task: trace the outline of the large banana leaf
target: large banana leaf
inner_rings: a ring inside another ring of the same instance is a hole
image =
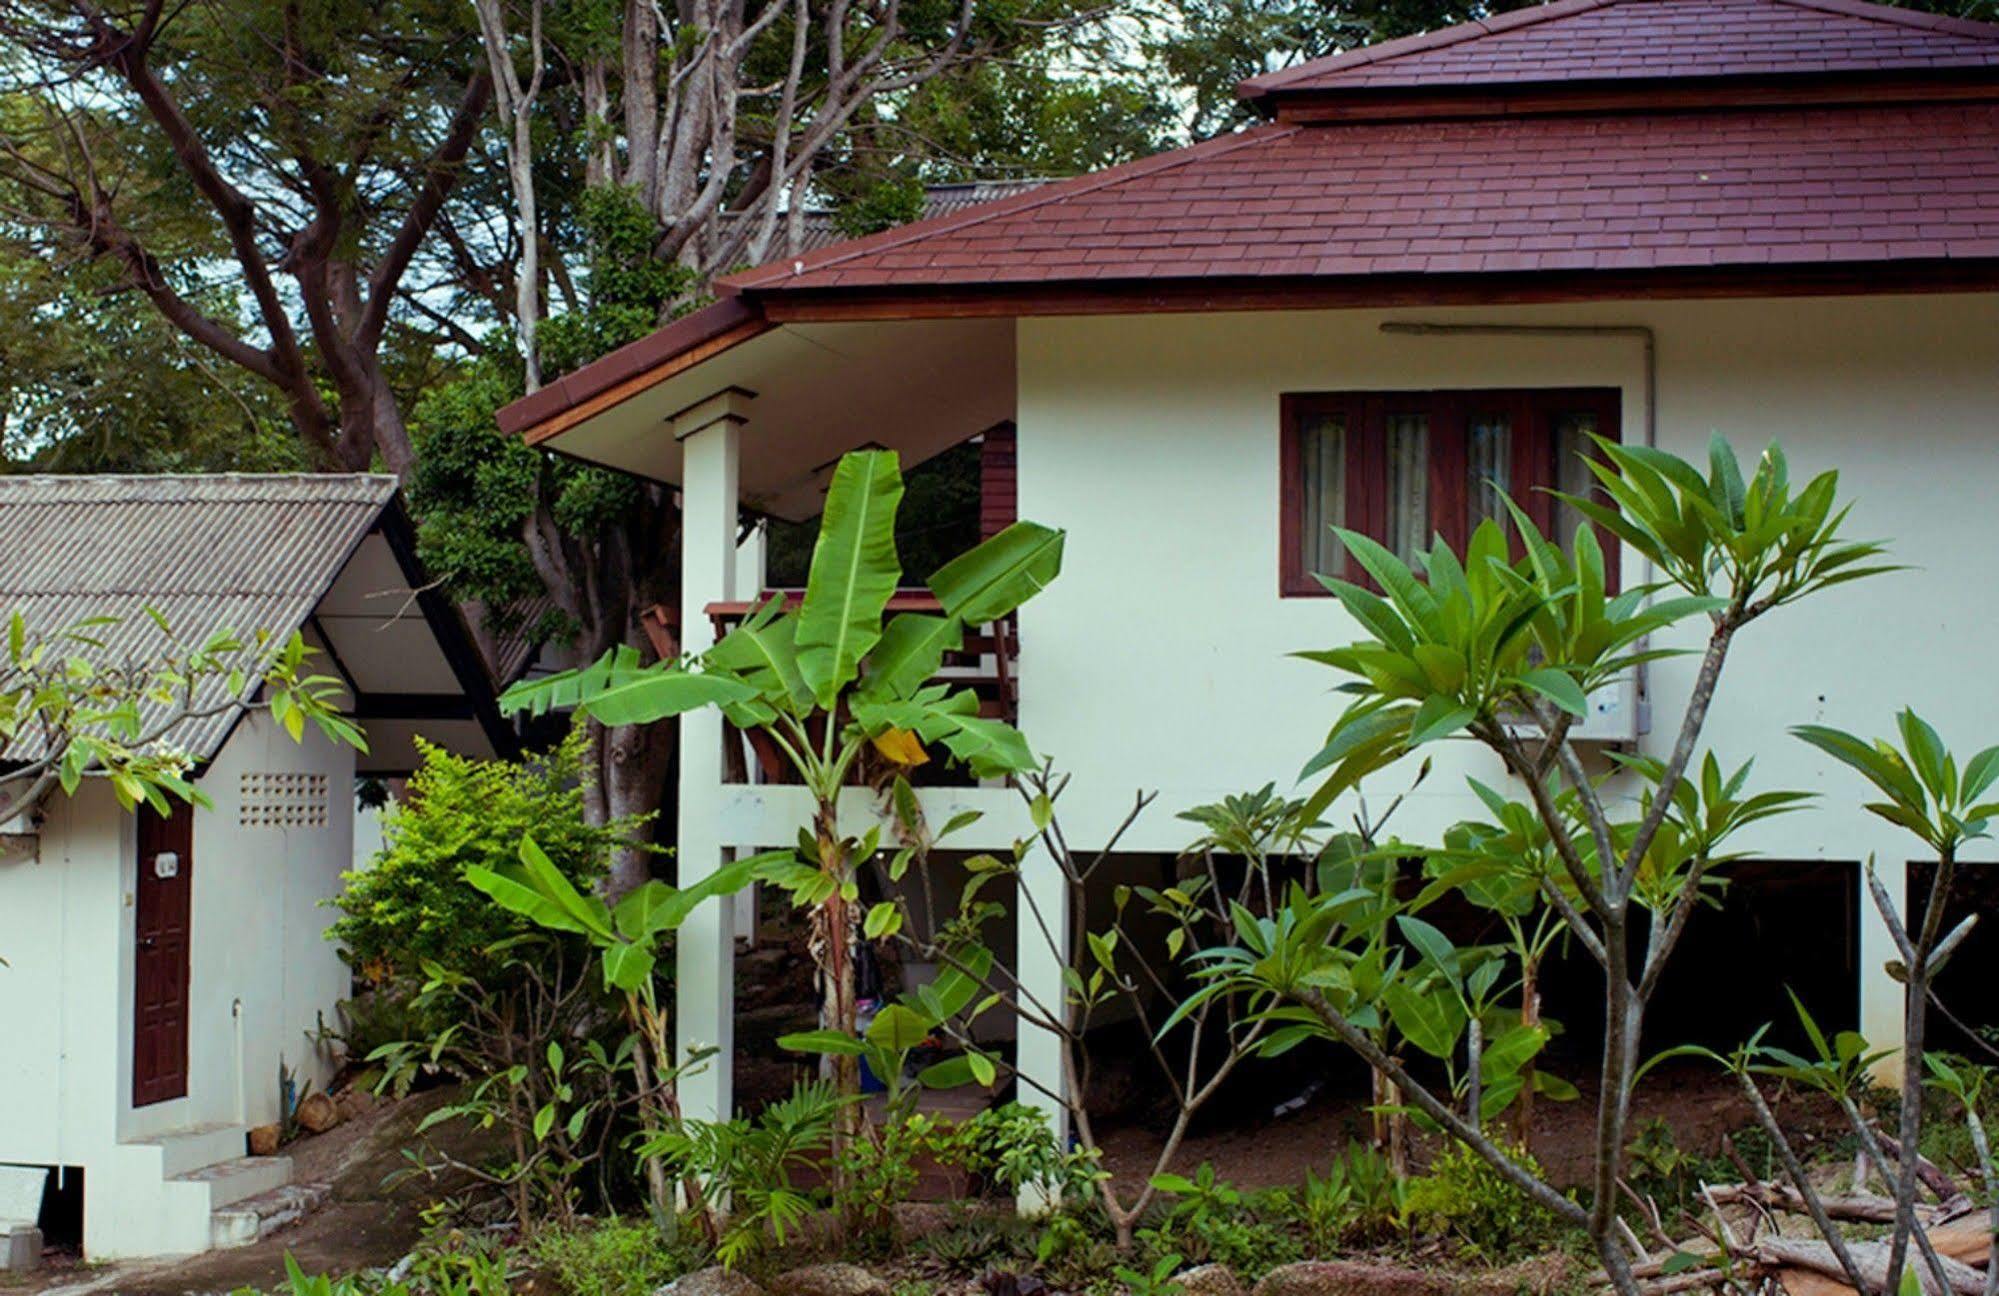
[[[507,689],[499,700],[502,710],[509,713],[524,711],[537,716],[559,709],[573,707],[607,689],[643,676],[646,670],[636,649],[620,644],[589,665],[531,681],[522,681]]]
[[[757,690],[739,680],[717,673],[691,673],[676,666],[661,665],[643,675],[582,700],[577,711],[610,726],[645,724],[711,705],[723,706],[756,698]]]
[[[956,731],[946,735],[942,741],[955,758],[969,767],[976,776],[986,778],[1026,772],[1036,768],[1037,762],[1025,738],[1018,730],[1002,721],[975,716],[959,718]]]
[[[939,617],[915,613],[902,613],[890,620],[880,640],[866,658],[867,692],[900,699],[911,696],[939,671],[945,654],[963,646],[963,622],[952,616]]]
[[[511,687],[499,701],[506,712],[526,711],[538,715],[567,706],[611,726],[649,723],[708,705],[727,705],[756,698],[758,690],[728,675],[714,672],[692,673],[675,662],[641,666],[637,651],[622,644],[591,665]]]
[[[1060,573],[1065,533],[1031,522],[1022,520],[939,568],[928,583],[948,614],[972,625],[985,624],[1008,614],[1046,586]]]
[[[861,660],[881,637],[883,612],[899,581],[901,571],[894,538],[895,514],[903,491],[897,454],[889,450],[848,453],[836,467],[814,552],[796,634],[796,661],[804,682],[822,707],[832,709],[842,688],[855,678]]]
[[[757,690],[765,702],[799,716],[810,709],[812,697],[799,671],[795,641],[798,625],[797,616],[775,612],[782,599],[776,595],[757,613],[722,638],[705,656],[706,664],[736,677]]]

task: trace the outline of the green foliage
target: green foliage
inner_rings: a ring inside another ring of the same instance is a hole
[[[970,1218],[917,1240],[912,1250],[955,1277],[975,1278],[996,1267],[1003,1267],[1033,1259],[1042,1224],[1016,1215],[983,1215]]]
[[[1527,716],[1543,731],[1585,715],[1589,695],[1635,665],[1671,652],[1643,647],[1646,640],[1688,620],[1729,610],[1742,622],[1818,590],[1880,572],[1878,545],[1838,538],[1847,509],[1834,510],[1838,474],[1827,472],[1794,492],[1782,453],[1772,445],[1746,484],[1730,446],[1715,438],[1709,477],[1666,451],[1599,440],[1603,461],[1586,461],[1618,508],[1577,497],[1567,502],[1652,561],[1681,595],[1667,598],[1646,587],[1608,595],[1603,554],[1593,528],[1579,528],[1571,554],[1549,543],[1520,509],[1508,502],[1525,556],[1513,559],[1502,526],[1489,519],[1474,532],[1462,561],[1440,542],[1420,558],[1421,576],[1373,539],[1340,529],[1342,542],[1383,594],[1353,582],[1319,577],[1369,636],[1347,647],[1299,654],[1359,679],[1358,695],[1300,777],[1324,776],[1308,805],[1315,813],[1364,777],[1425,744],[1466,732],[1496,746]]]
[[[543,595],[544,585],[524,545],[524,529],[542,506],[567,536],[587,541],[630,522],[641,503],[641,487],[630,477],[541,453],[497,429],[496,411],[523,394],[523,370],[511,344],[496,336],[480,358],[425,391],[414,406],[409,424],[417,461],[408,489],[420,522],[419,549],[428,569],[443,576],[460,597],[482,600],[500,631],[524,631],[536,638],[562,639],[577,629],[558,612],[545,613],[541,624],[523,627],[508,623],[512,608]],[[542,320],[538,337],[545,377],[550,380],[654,331],[667,308],[692,287],[686,268],[651,257],[656,228],[637,198],[625,189],[587,190],[577,201],[577,219],[588,250],[585,304]]]
[[[1484,1158],[1455,1141],[1440,1151],[1425,1174],[1410,1179],[1407,1190],[1407,1214],[1414,1228],[1449,1236],[1470,1253],[1492,1263],[1504,1263],[1532,1254],[1550,1244],[1559,1232],[1555,1218],[1495,1170]],[[1524,1147],[1507,1148],[1508,1156],[1539,1178],[1544,1176],[1539,1164]]]
[[[896,545],[905,584],[922,583],[948,562],[980,541],[981,448],[966,441],[909,468],[904,475],[904,496],[897,514]],[[771,588],[801,588],[806,582],[821,520],[814,518],[794,524],[775,519],[766,522],[766,581]]]
[[[1952,855],[1963,842],[1988,836],[1990,819],[1999,812],[1999,800],[1982,800],[1999,777],[1999,747],[1988,747],[1966,761],[1962,770],[1933,727],[1907,708],[1896,716],[1902,748],[1882,739],[1871,744],[1842,730],[1816,725],[1795,727],[1792,734],[1863,775],[1886,799],[1866,805],[1870,812],[1912,832],[1940,856]]]
[[[1143,1231],[1142,1236],[1156,1252],[1181,1254],[1190,1263],[1223,1263],[1247,1281],[1255,1281],[1271,1268],[1303,1257],[1297,1238],[1254,1206],[1260,1204],[1217,1176],[1211,1164],[1203,1163],[1192,1177],[1168,1173],[1155,1175],[1150,1182],[1173,1201],[1166,1218],[1156,1229]]]
[[[836,227],[844,237],[856,238],[915,221],[923,215],[926,201],[925,187],[913,174],[891,171],[853,194],[836,208],[833,219]]]
[[[121,289],[122,270],[0,241],[0,465],[35,472],[290,472],[309,467],[274,392],[248,375],[220,363],[166,322],[142,296]],[[176,274],[176,286],[197,300],[209,315],[235,323],[241,314],[233,291]]]
[[[575,369],[654,331],[670,306],[697,286],[687,267],[653,256],[659,230],[639,195],[628,188],[608,186],[584,190],[578,197],[575,214],[579,230],[586,240],[588,305],[582,309],[551,313],[542,323],[539,338],[545,374],[552,378]]]
[[[1113,1274],[1131,1296],[1179,1296],[1183,1289],[1182,1285],[1173,1278],[1182,1266],[1183,1258],[1174,1252],[1158,1255],[1149,1268],[1141,1270],[1121,1265],[1114,1267]]]
[[[1397,1234],[1404,1225],[1407,1206],[1407,1181],[1396,1175],[1387,1157],[1367,1144],[1353,1143],[1329,1164],[1324,1178],[1309,1169],[1298,1209],[1313,1255],[1330,1256],[1349,1246],[1377,1244]]]
[[[367,751],[365,737],[342,713],[348,695],[341,680],[307,670],[316,653],[297,632],[281,640],[264,630],[242,635],[218,626],[201,639],[183,638],[160,612],[148,606],[138,636],[113,651],[108,647],[122,626],[118,616],[87,617],[53,632],[31,630],[20,611],[8,614],[0,657],[0,752],[27,738],[38,749],[0,770],[0,812],[10,817],[54,787],[73,795],[85,778],[104,778],[123,809],[133,810],[142,802],[165,815],[171,798],[206,807],[207,799],[190,780],[193,758],[174,742],[180,725],[193,717],[240,705],[246,710],[265,710],[294,742],[302,741],[308,722],[325,740]]]
[[[832,1146],[836,1115],[851,1100],[839,1096],[829,1084],[817,1081],[797,1086],[790,1095],[764,1109],[753,1119],[739,1118],[726,1122],[685,1121],[656,1135],[649,1143],[648,1154],[661,1156],[677,1173],[697,1179],[709,1193],[730,1203],[730,1216],[717,1244],[716,1255],[725,1266],[735,1268],[767,1246],[784,1247],[824,1197],[798,1185],[796,1177],[822,1160]]]
[[[608,852],[643,825],[639,819],[592,827],[584,820],[588,773],[583,766],[584,737],[578,730],[546,754],[520,762],[469,759],[417,740],[422,759],[403,800],[385,816],[385,845],[371,865],[345,875],[346,886],[334,902],[342,913],[326,933],[363,977],[377,985],[415,976],[425,961],[490,982],[496,968],[495,944],[533,928],[519,916],[492,904],[467,882],[469,869],[503,869],[517,857],[521,839],[530,832],[561,874],[586,890],[602,875]]]
[[[429,963],[409,1002],[412,1034],[375,1047],[364,1059],[378,1092],[405,1093],[420,1076],[444,1075],[461,1081],[447,1101],[433,1108],[416,1127],[419,1141],[447,1122],[500,1134],[503,1151],[478,1167],[477,1178],[504,1190],[522,1222],[571,1219],[587,1188],[612,1196],[605,1158],[628,1122],[621,1114],[639,1046],[636,1033],[623,1030],[580,943],[527,932],[501,942],[486,953],[491,982]],[[417,1148],[409,1148],[407,1174],[431,1176],[435,1167]]]
[[[1016,1101],[984,1110],[960,1126],[964,1138],[960,1155],[965,1169],[1011,1196],[1030,1185],[1050,1185],[1063,1197],[1086,1196],[1097,1175],[1093,1158],[1083,1151],[1067,1151],[1057,1142],[1045,1111]]]
[[[503,702],[510,709],[540,713],[564,704],[611,724],[643,723],[704,706],[717,705],[737,725],[769,731],[823,800],[843,783],[864,745],[896,732],[941,745],[976,773],[992,776],[1033,767],[1033,758],[1011,726],[979,716],[974,695],[928,683],[948,649],[961,640],[964,625],[1000,618],[1031,596],[1059,571],[1063,535],[1032,523],[1018,523],[934,573],[929,585],[944,607],[942,616],[903,612],[884,622],[883,613],[901,572],[893,536],[901,486],[894,451],[847,454],[835,470],[804,600],[795,611],[774,598],[696,661],[642,668],[631,653],[614,653],[592,666],[510,689]],[[805,728],[806,720],[845,701],[851,717],[837,746],[822,756]]]
[[[684,1248],[667,1243],[650,1221],[614,1217],[582,1221],[567,1228],[547,1228],[535,1232],[525,1248],[533,1264],[552,1281],[561,1296],[646,1296],[696,1266],[699,1258]]]
[[[471,865],[466,870],[466,880],[489,896],[502,909],[526,919],[540,929],[582,936],[599,952],[605,989],[636,996],[650,1007],[654,997],[654,976],[662,943],[703,900],[735,892],[757,877],[770,857],[752,857],[718,869],[688,888],[676,888],[654,879],[623,895],[613,907],[593,894],[581,893],[539,846],[531,833],[519,839],[519,864]]]

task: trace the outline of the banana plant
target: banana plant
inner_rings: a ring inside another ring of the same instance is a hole
[[[676,1079],[682,1066],[698,1064],[703,1058],[675,1059],[665,1012],[656,1000],[654,973],[665,941],[703,901],[742,889],[778,861],[768,854],[733,862],[682,890],[654,879],[631,891],[612,906],[597,896],[580,893],[530,837],[522,840],[518,868],[467,867],[466,880],[503,907],[549,930],[581,936],[599,953],[606,989],[621,995],[634,1046],[631,1054],[643,1120],[650,1131],[677,1123]],[[646,1166],[655,1214],[663,1221],[673,1220],[674,1200],[658,1156],[647,1156]]]
[[[962,649],[966,628],[1003,619],[1060,573],[1064,533],[1032,522],[1017,523],[940,568],[928,582],[940,611],[885,614],[902,576],[894,528],[903,490],[898,457],[889,450],[844,455],[834,471],[802,601],[794,608],[774,595],[706,652],[646,667],[630,648],[619,648],[592,665],[508,690],[503,708],[540,714],[566,706],[608,725],[643,724],[712,706],[739,728],[763,732],[799,777],[814,802],[812,823],[801,828],[799,845],[765,874],[813,914],[813,948],[823,973],[825,1027],[857,1039],[853,964],[859,868],[880,846],[881,824],[856,837],[841,831],[837,799],[865,752],[872,750],[898,770],[926,763],[935,749],[979,778],[1006,777],[1036,769],[1036,759],[1018,729],[982,714],[974,691],[931,682],[948,653]],[[858,1093],[858,1061],[852,1053],[835,1053],[833,1079],[844,1097]],[[868,937],[891,936],[899,911],[881,905],[870,916]],[[857,1129],[859,1106],[848,1103],[842,1113],[842,1142]]]

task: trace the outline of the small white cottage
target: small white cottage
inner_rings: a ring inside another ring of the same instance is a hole
[[[371,750],[361,754],[310,731],[296,743],[245,699],[172,735],[198,761],[196,782],[213,808],[125,814],[101,781],[21,810],[0,831],[0,1164],[44,1173],[9,1181],[45,1184],[39,1222],[50,1236],[76,1239],[90,1259],[196,1252],[256,1236],[259,1224],[284,1202],[288,1159],[246,1156],[246,1129],[281,1117],[281,1067],[297,1086],[325,1086],[337,1061],[312,1038],[350,988],[348,971],[322,934],[330,916],[322,906],[352,859],[356,775],[407,773],[417,733],[472,755],[512,748],[486,673],[458,611],[423,579],[391,476],[0,477],[0,608],[49,633],[89,616],[119,616],[109,651],[139,651],[150,606],[182,634],[299,630],[323,655],[313,666],[344,681]]]

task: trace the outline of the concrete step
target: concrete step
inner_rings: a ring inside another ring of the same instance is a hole
[[[251,1245],[298,1221],[330,1200],[332,1192],[331,1185],[323,1183],[288,1184],[215,1210],[211,1218],[211,1246],[222,1249]]]
[[[212,1165],[243,1157],[246,1151],[246,1132],[242,1126],[228,1124],[211,1124],[192,1127],[137,1141],[138,1146],[157,1146],[161,1151],[163,1175],[168,1178],[183,1176]]]
[[[169,1183],[183,1183],[207,1186],[210,1211],[280,1188],[290,1181],[290,1158],[240,1156],[169,1178]]]

